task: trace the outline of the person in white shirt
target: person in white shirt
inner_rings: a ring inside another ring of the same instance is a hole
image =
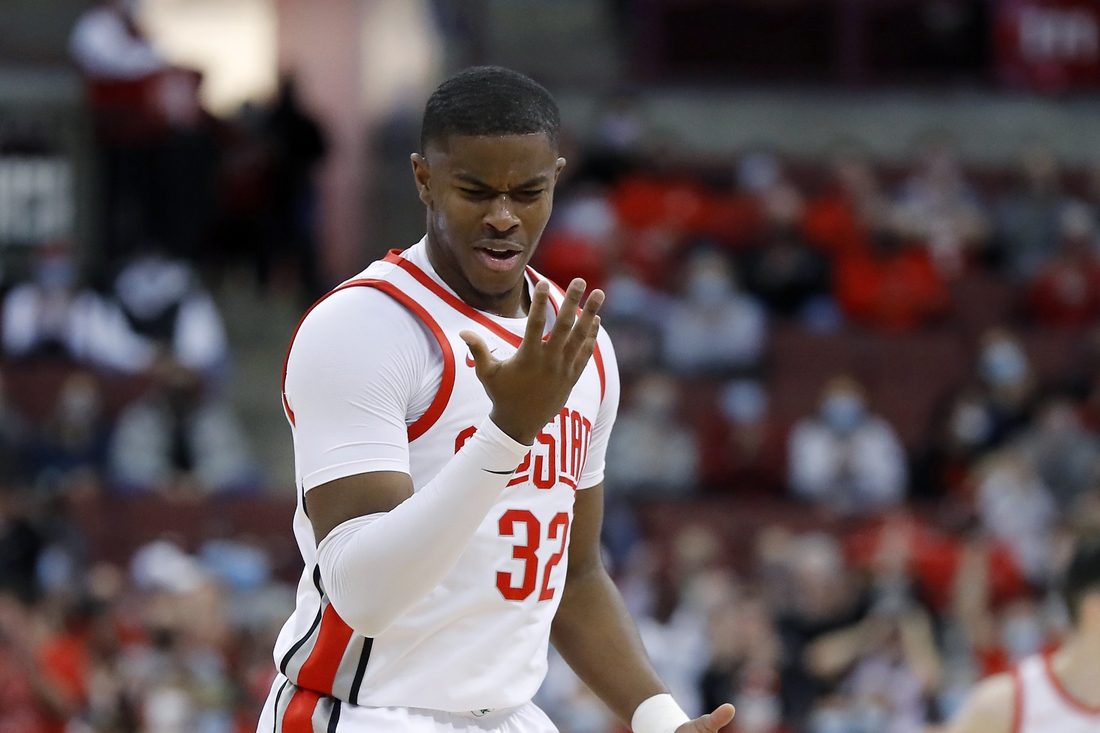
[[[1063,586],[1063,595],[1074,627],[1066,642],[1053,654],[1032,656],[1020,663],[1012,672],[993,676],[979,684],[968,703],[949,728],[950,733],[1094,733],[1100,729],[1100,537],[1091,537],[1080,541],[1067,571]]]
[[[907,484],[905,452],[892,427],[882,418],[868,412],[863,387],[851,377],[841,376],[831,381],[824,390],[818,415],[805,418],[795,425],[789,440],[789,485],[795,495],[842,513],[861,513],[895,505],[903,500]]]
[[[137,0],[108,0],[86,11],[78,18],[70,37],[70,52],[86,75],[94,78],[108,80],[136,80],[165,69],[167,64],[138,29],[136,21]]]
[[[446,80],[427,102],[419,153],[412,156],[414,179],[427,211],[427,236],[419,244],[375,263],[314,306],[301,323],[286,360],[283,402],[293,433],[299,501],[293,527],[305,564],[294,612],[279,635],[274,654],[279,671],[257,727],[259,733],[379,731],[485,731],[550,733],[554,724],[530,701],[546,673],[549,642],[612,711],[639,733],[717,733],[734,715],[730,705],[691,721],[672,699],[647,658],[629,615],[600,558],[604,452],[617,407],[619,384],[611,343],[598,327],[603,292],[594,290],[581,309],[585,283],[577,278],[564,292],[527,267],[550,215],[555,181],[566,161],[558,156],[559,112],[548,92],[525,76],[498,67],[475,67]]]

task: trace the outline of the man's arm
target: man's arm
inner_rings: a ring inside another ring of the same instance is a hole
[[[564,593],[552,627],[551,640],[557,650],[585,684],[622,720],[629,723],[641,703],[654,696],[668,692],[650,662],[634,623],[618,591],[603,565],[600,553],[600,535],[603,513],[603,484],[577,492]],[[685,724],[677,730],[712,733],[727,725],[733,716],[733,706],[723,705],[713,713]]]
[[[1009,674],[1002,674],[987,679],[977,686],[967,704],[948,729],[949,733],[1011,733],[1015,723],[1017,690],[1014,678]]]

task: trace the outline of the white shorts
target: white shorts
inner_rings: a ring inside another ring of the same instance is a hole
[[[458,713],[412,708],[358,706],[296,688],[279,674],[274,682],[258,722],[256,733],[558,733],[558,729],[544,712],[532,702],[514,708]]]

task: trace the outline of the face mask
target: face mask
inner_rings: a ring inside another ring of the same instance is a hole
[[[982,355],[981,362],[983,375],[992,384],[996,386],[1013,386],[1019,384],[1027,374],[1027,362],[1026,357],[1019,346],[1009,341],[999,341],[987,347]]]
[[[1037,619],[1031,616],[1019,615],[1011,618],[1003,623],[1001,631],[1002,642],[1013,660],[1020,660],[1037,652],[1041,647],[1043,640],[1043,631]]]
[[[64,259],[51,259],[38,264],[35,269],[35,280],[42,288],[52,291],[65,290],[72,285],[76,277],[76,268],[71,261]]]
[[[840,393],[829,396],[822,407],[822,414],[827,424],[835,431],[846,434],[854,431],[863,422],[865,410],[862,400],[854,394],[848,393]]]
[[[704,272],[694,276],[688,284],[688,295],[691,301],[704,306],[711,306],[719,304],[726,300],[732,289],[727,279],[720,272]]]
[[[639,315],[645,310],[647,295],[645,287],[635,278],[625,275],[621,275],[613,278],[607,289],[611,296],[609,300],[610,310],[626,315]]]
[[[742,425],[752,424],[763,416],[767,408],[767,396],[762,387],[756,382],[748,380],[734,382],[726,387],[721,396],[720,408],[724,416],[735,424]]]
[[[989,415],[979,404],[964,404],[956,409],[951,420],[951,434],[957,442],[965,446],[972,447],[984,444],[990,436],[992,429],[992,425]]]

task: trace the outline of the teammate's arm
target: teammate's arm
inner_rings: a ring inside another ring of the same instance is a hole
[[[948,729],[948,733],[1011,733],[1014,726],[1016,688],[1014,678],[1009,674],[1002,674],[987,679],[977,686],[970,700]]]
[[[599,290],[590,296],[580,316],[575,315],[586,285],[579,279],[570,284],[558,318],[547,339],[543,339],[549,288],[544,282],[535,287],[524,341],[514,356],[504,362],[493,358],[484,342],[473,333],[463,332],[476,362],[477,373],[494,405],[489,418],[433,480],[413,495],[410,477],[399,472],[375,471],[336,479],[308,490],[304,503],[318,542],[318,563],[324,588],[335,609],[352,628],[365,635],[374,637],[438,585],[460,556],[540,430],[560,410],[592,354],[599,326],[597,312],[604,296]]]
[[[668,692],[653,668],[633,622],[618,591],[603,565],[600,553],[600,531],[603,515],[603,484],[577,492],[565,588],[552,628],[551,639],[556,649],[581,679],[621,719],[629,723],[640,704],[653,696]],[[713,733],[729,723],[733,716],[733,706],[723,705],[713,713],[685,724],[678,729],[684,732]]]

